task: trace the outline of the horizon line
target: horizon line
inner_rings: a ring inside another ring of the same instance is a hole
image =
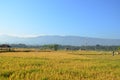
[[[0,34],[0,36],[8,36],[22,38],[33,38],[43,36],[57,36],[64,37],[71,36],[76,37],[80,37],[93,38],[106,39],[118,39],[116,38],[109,38],[97,37],[84,36],[72,35],[58,35],[48,34],[50,35],[45,34],[41,34],[33,35],[34,34],[28,35],[24,35],[12,34]]]

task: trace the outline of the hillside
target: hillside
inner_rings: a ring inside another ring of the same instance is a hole
[[[12,44],[16,44],[21,43],[31,45],[39,45],[50,44],[54,44],[69,45],[77,46],[86,45],[94,45],[98,44],[103,45],[120,45],[120,39],[108,39],[94,38],[87,37],[73,36],[43,36],[33,37],[25,38],[19,37],[7,36],[3,35],[5,36],[0,36],[0,44],[7,43]]]

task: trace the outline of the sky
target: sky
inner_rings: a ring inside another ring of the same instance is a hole
[[[27,36],[46,35],[51,35],[70,36],[79,36],[90,37],[103,38],[120,39],[120,0],[0,0],[0,34],[3,35],[8,35]]]

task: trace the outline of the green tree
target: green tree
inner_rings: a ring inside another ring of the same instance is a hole
[[[53,46],[55,51],[57,51],[59,46],[58,44],[54,44]]]

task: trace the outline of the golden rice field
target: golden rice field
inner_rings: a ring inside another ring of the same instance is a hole
[[[120,55],[111,56],[113,55],[109,52],[104,52],[86,51],[53,51],[51,52],[12,52],[0,53],[0,80],[120,80]]]

